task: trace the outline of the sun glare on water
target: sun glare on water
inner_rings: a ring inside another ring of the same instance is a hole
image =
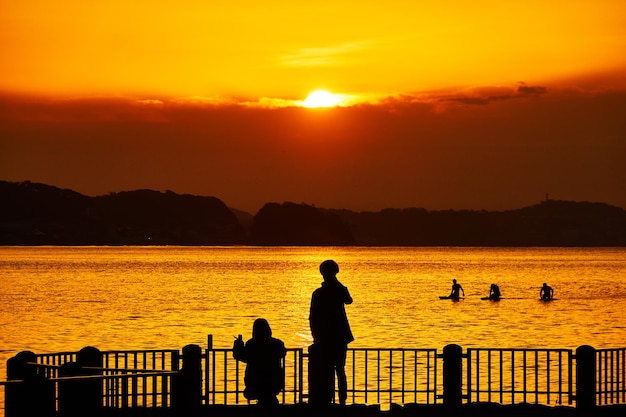
[[[302,106],[309,108],[325,108],[332,107],[336,106],[340,104],[342,100],[341,96],[334,94],[324,90],[317,90],[310,93],[304,101]]]

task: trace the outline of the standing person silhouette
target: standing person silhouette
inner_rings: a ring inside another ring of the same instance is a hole
[[[449,298],[454,299],[459,299],[460,297],[460,292],[462,292],[463,296],[465,296],[464,291],[461,285],[457,283],[457,279],[453,279],[452,282],[453,282],[450,295],[449,294]]]
[[[543,285],[540,290],[540,299],[544,301],[548,301],[552,300],[554,295],[554,291],[552,287],[546,284],[548,283],[543,283]]]
[[[277,396],[284,387],[284,369],[282,365],[282,360],[286,354],[284,343],[279,339],[272,337],[272,332],[268,322],[262,318],[257,318],[253,324],[252,337],[244,344],[241,334],[235,341],[233,347],[233,357],[237,360],[246,363],[246,367],[244,379],[245,384],[244,397],[249,400],[258,400],[257,405],[264,407],[278,405]]]
[[[347,317],[345,309],[345,304],[351,304],[353,300],[347,288],[339,282],[336,276],[339,271],[338,264],[332,260],[326,260],[320,264],[320,272],[324,280],[320,288],[316,289],[312,294],[309,319],[313,343],[309,348],[310,357],[309,364],[309,377],[310,403],[318,405],[330,404],[333,399],[336,373],[340,405],[345,405],[347,397],[347,382],[345,370],[346,353],[348,344],[354,340]]]

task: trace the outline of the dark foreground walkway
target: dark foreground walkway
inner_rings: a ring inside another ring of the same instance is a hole
[[[154,409],[110,410],[103,414],[103,417],[576,417],[580,416],[599,417],[621,417],[626,416],[626,405],[602,406],[585,412],[572,407],[560,406],[550,406],[530,404],[502,405],[494,403],[474,403],[462,405],[454,410],[440,405],[414,405],[394,406],[391,410],[381,411],[378,406],[352,405],[343,407],[339,406],[330,406],[324,409],[312,408],[308,404],[282,405],[272,409],[262,409],[254,405],[226,406],[216,406],[204,407],[196,412],[177,412],[173,410]]]

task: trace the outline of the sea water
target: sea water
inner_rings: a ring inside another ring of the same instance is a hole
[[[268,319],[275,337],[282,339],[288,347],[306,347],[312,342],[308,320],[311,293],[322,283],[318,267],[324,259],[334,259],[340,265],[339,279],[349,290],[355,302],[345,308],[355,337],[352,347],[408,347],[440,349],[452,342],[467,347],[537,348],[575,348],[586,343],[597,348],[626,346],[626,248],[540,248],[240,247],[0,247],[0,364],[23,349],[39,353],[78,350],[88,345],[104,350],[143,349],[176,349],[192,343],[207,346],[207,335],[212,334],[214,347],[231,347],[234,334],[250,338],[252,323],[258,316]],[[453,278],[463,286],[465,298],[457,302],[438,298],[449,293]],[[555,289],[555,300],[549,303],[539,302],[539,290],[544,281]],[[503,293],[501,302],[485,301],[491,283],[497,283]]]

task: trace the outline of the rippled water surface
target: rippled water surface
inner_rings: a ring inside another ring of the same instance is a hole
[[[207,334],[213,334],[215,347],[231,347],[233,336],[240,333],[249,338],[253,319],[267,317],[275,334],[290,347],[307,347],[311,342],[308,320],[310,294],[322,282],[317,267],[322,260],[333,258],[340,264],[339,279],[349,288],[355,302],[346,309],[356,339],[352,347],[408,347],[441,348],[451,342],[465,347],[538,347],[573,348],[586,343],[598,348],[626,346],[626,248],[343,248],[291,247],[285,248],[237,247],[1,247],[0,252],[0,364],[5,369],[6,359],[24,349],[40,353],[76,350],[89,345],[105,350],[179,348],[192,342],[206,347]],[[440,300],[439,295],[448,295],[453,277],[464,286],[466,297],[460,301]],[[556,300],[545,304],[537,299],[543,281],[554,287]],[[499,283],[504,299],[499,302],[482,301],[492,282]]]

